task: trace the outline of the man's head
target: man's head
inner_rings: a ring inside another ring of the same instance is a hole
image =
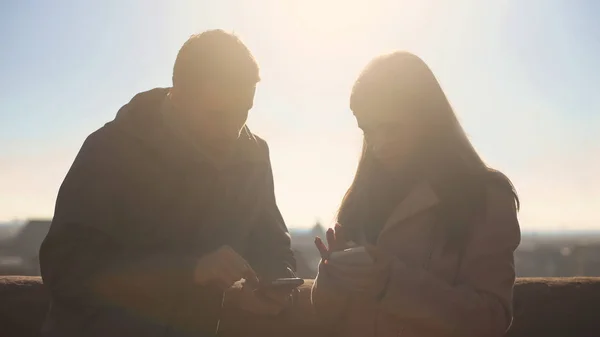
[[[200,34],[194,35],[187,40],[178,53],[173,72],[173,87],[171,91],[171,101],[178,112],[193,131],[206,141],[218,147],[226,146],[236,139],[244,126],[248,116],[248,111],[252,108],[256,86],[260,79],[258,66],[252,54],[237,36],[220,30],[211,30]]]

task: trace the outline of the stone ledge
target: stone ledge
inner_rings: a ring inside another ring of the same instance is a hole
[[[528,278],[518,280],[515,289],[515,321],[508,335],[509,337],[600,336],[600,278]],[[32,277],[9,276],[0,278],[0,335],[16,337],[39,337],[38,331],[47,309],[48,298],[40,278]],[[274,318],[264,318],[234,310],[225,311],[221,326],[225,336],[237,336],[241,335],[258,336],[307,336],[316,337],[328,335],[326,327],[318,321],[310,307],[310,287],[313,281],[307,280],[306,284],[302,287],[298,302],[294,308],[280,317]]]

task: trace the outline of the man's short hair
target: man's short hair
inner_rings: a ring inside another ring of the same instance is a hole
[[[256,83],[260,80],[258,64],[250,51],[236,35],[217,29],[193,35],[185,42],[179,51],[175,62],[172,81],[174,86],[193,86],[201,81],[217,77],[227,77],[233,80],[241,82]]]

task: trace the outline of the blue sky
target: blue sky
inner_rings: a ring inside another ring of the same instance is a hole
[[[278,203],[290,227],[310,226],[317,217],[330,224],[343,193],[352,179],[360,146],[360,135],[348,107],[349,90],[360,69],[375,55],[397,49],[409,50],[421,56],[435,72],[473,142],[489,164],[505,172],[514,182],[522,198],[521,224],[525,230],[600,229],[600,97],[595,95],[600,85],[600,24],[593,15],[600,12],[600,3],[592,1],[518,0],[420,0],[371,1],[267,0],[174,1],[110,0],[93,2],[56,0],[52,1],[1,1],[0,7],[0,221],[33,216],[51,216],[58,187],[85,137],[110,119],[135,93],[159,86],[170,86],[171,69],[178,49],[190,34],[217,27],[236,32],[251,49],[261,66],[262,78],[249,122],[250,128],[270,142]]]

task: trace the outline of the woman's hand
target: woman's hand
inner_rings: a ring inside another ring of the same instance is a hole
[[[337,222],[333,229],[329,228],[326,233],[327,246],[320,237],[315,237],[315,244],[320,253],[322,259],[327,260],[332,252],[339,251],[352,247],[353,244],[347,240],[344,230],[340,224]]]
[[[365,247],[374,260],[374,264],[353,264],[350,262],[343,262],[332,260],[325,261],[323,267],[331,280],[345,290],[354,293],[371,298],[377,298],[384,293],[390,274],[391,259],[379,249],[373,246]]]

